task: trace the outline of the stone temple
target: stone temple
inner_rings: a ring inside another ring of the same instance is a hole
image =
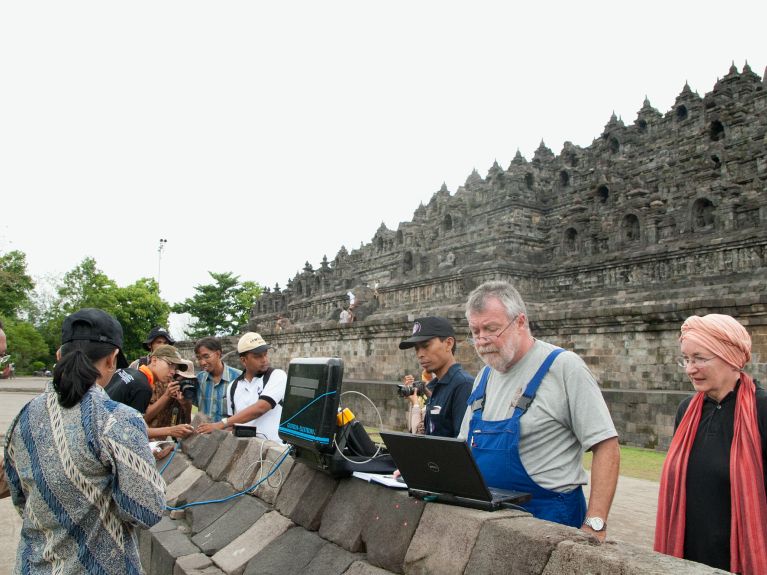
[[[670,441],[676,406],[692,389],[677,363],[679,326],[689,314],[730,313],[748,327],[753,339],[753,359],[747,370],[767,385],[767,84],[746,64],[740,72],[734,65],[703,98],[685,84],[671,109],[661,114],[646,98],[634,121],[628,125],[613,114],[593,143],[584,149],[567,141],[557,156],[541,142],[530,161],[518,153],[506,168],[494,163],[484,178],[474,170],[454,194],[444,186],[393,231],[382,224],[369,243],[349,252],[343,246],[330,262],[325,257],[316,270],[309,263],[282,288],[268,289],[254,307],[248,329],[257,329],[274,345],[273,364],[285,367],[293,356],[339,356],[345,360],[345,389],[361,389],[378,404],[386,426],[404,425],[403,402],[395,396],[393,382],[418,369],[414,354],[400,351],[396,344],[408,334],[414,316],[441,314],[454,320],[459,334],[458,358],[474,374],[481,364],[466,340],[463,304],[470,290],[487,279],[510,279],[526,301],[534,335],[579,353],[597,376],[624,443],[665,449]],[[337,322],[342,305],[349,302],[349,291],[355,299],[355,321],[349,325]],[[378,424],[366,402],[348,398],[368,424]]]

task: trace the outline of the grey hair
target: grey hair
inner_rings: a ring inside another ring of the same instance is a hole
[[[483,283],[472,291],[469,296],[467,301],[465,310],[467,319],[469,319],[470,314],[484,311],[488,298],[495,298],[499,300],[506,310],[509,320],[513,319],[521,314],[527,315],[525,303],[519,293],[510,283],[505,281],[492,280]]]

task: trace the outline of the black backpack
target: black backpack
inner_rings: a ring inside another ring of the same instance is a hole
[[[244,373],[239,377],[231,384],[229,392],[230,406],[232,412],[234,412],[234,398],[236,389],[239,382],[244,376]],[[263,383],[265,388],[270,376],[274,369],[273,367],[269,367],[263,374]]]

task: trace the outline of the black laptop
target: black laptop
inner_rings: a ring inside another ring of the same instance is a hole
[[[382,431],[380,434],[401,474],[408,487],[410,496],[425,500],[476,508],[490,511],[507,508],[517,508],[531,499],[529,493],[490,488],[486,484],[466,442],[460,439]]]

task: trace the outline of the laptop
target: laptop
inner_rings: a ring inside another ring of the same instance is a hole
[[[460,439],[395,432],[380,431],[383,440],[409,489],[409,495],[424,500],[476,508],[491,511],[502,509],[517,509],[532,498],[529,493],[492,488],[487,486],[466,442]]]

